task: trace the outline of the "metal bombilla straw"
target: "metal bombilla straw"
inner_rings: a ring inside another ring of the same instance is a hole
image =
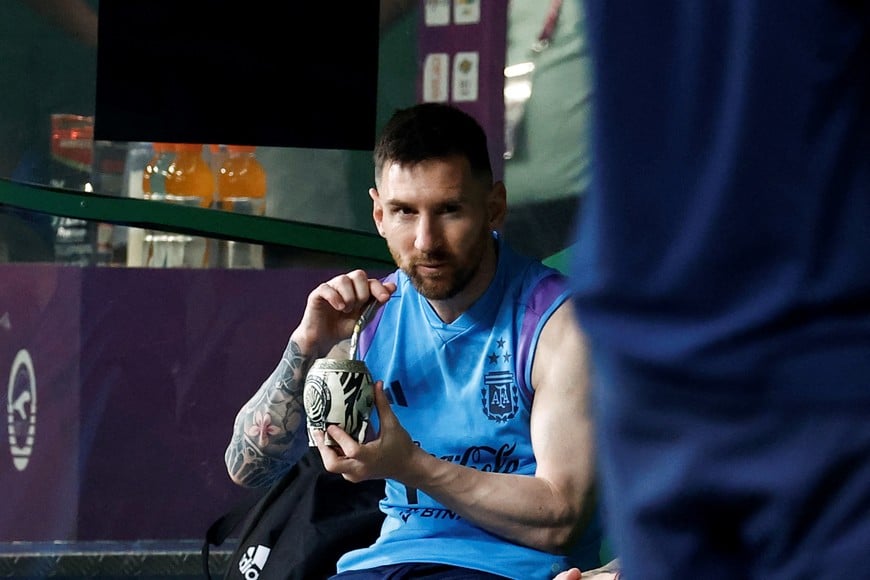
[[[371,298],[367,304],[361,315],[358,319],[355,325],[352,333],[349,352],[351,360],[358,360],[358,341],[362,330],[369,321],[379,305],[379,304],[375,298]]]

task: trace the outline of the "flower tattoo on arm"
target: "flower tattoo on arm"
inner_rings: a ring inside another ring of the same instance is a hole
[[[277,367],[248,402],[242,408],[236,416],[233,435],[225,454],[226,465],[233,480],[248,487],[257,487],[271,484],[289,470],[306,450],[308,446],[303,403],[303,388],[305,377],[313,361],[313,356],[303,354],[296,343],[290,340]]]

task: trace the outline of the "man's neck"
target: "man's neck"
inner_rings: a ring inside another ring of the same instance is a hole
[[[473,305],[488,289],[495,275],[498,264],[498,253],[499,249],[498,240],[493,238],[482,258],[477,270],[467,286],[456,295],[451,298],[443,300],[427,300],[441,320],[447,324],[451,324]]]

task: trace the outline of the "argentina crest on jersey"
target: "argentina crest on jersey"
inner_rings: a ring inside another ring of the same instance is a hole
[[[505,422],[516,415],[518,408],[518,389],[513,371],[493,369],[487,371],[484,375],[484,385],[481,391],[483,410],[489,419],[500,423]],[[495,366],[501,363],[505,364],[510,363],[512,355],[504,350],[506,341],[500,338],[497,342],[497,350],[487,355],[487,366]]]

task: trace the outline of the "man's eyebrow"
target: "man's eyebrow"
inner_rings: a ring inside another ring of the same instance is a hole
[[[385,207],[396,208],[415,208],[420,206],[421,204],[428,205],[424,202],[416,200],[407,201],[402,199],[392,198],[384,199],[382,202]],[[439,208],[460,206],[468,204],[469,200],[464,195],[456,195],[449,198],[441,200],[433,206]]]

